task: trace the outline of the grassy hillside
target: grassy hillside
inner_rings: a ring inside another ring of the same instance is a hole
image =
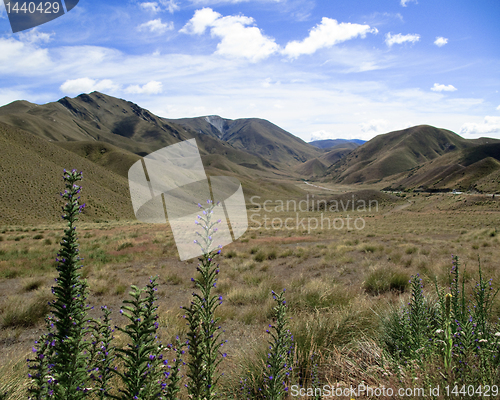
[[[60,213],[62,204],[58,195],[61,189],[63,169],[75,168],[84,171],[85,190],[82,194],[82,200],[89,205],[82,218],[84,221],[132,218],[133,214],[130,198],[127,179],[110,170],[79,156],[74,153],[20,129],[13,128],[4,124],[0,124],[0,202],[0,224],[18,225],[34,223],[60,222],[57,217]]]
[[[330,167],[328,173],[329,177],[335,181],[349,184],[363,182],[374,182],[395,174],[410,170],[418,165],[437,158],[447,153],[475,146],[475,144],[450,131],[425,125],[421,125],[403,130],[380,135],[354,150],[348,155]]]
[[[316,158],[303,163],[294,170],[298,173],[306,177],[313,177],[322,176],[325,172],[327,168],[324,163],[317,158]]]
[[[348,154],[352,152],[352,148],[337,147],[337,146],[331,149],[325,154],[318,158],[325,164],[325,165],[330,166],[344,157]]]
[[[165,120],[180,125],[195,132],[218,138],[236,148],[261,157],[282,168],[293,166],[320,155],[321,151],[268,121],[254,118],[231,120],[222,118],[218,116],[207,116],[194,118],[172,119]]]
[[[500,143],[488,143],[465,149],[445,155],[415,168],[410,171],[404,176],[391,185],[390,188],[407,189],[411,189],[420,188],[426,190],[431,189],[438,189],[477,190],[490,193],[495,193],[499,191],[500,187],[499,173],[500,167]]]

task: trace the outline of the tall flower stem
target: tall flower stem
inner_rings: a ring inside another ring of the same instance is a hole
[[[188,384],[188,391],[192,399],[203,399],[210,400],[216,396],[216,386],[220,377],[217,373],[217,368],[225,354],[221,354],[220,348],[225,343],[219,338],[223,332],[218,324],[220,318],[215,318],[215,311],[222,303],[222,296],[213,295],[212,291],[216,284],[219,270],[213,258],[220,253],[220,249],[211,249],[213,241],[212,237],[217,230],[216,226],[220,221],[212,221],[214,205],[211,201],[207,201],[208,206],[198,218],[197,224],[204,230],[199,234],[200,240],[194,240],[201,247],[203,254],[199,259],[200,263],[197,268],[199,274],[197,278],[191,278],[199,292],[194,292],[192,301],[190,306],[185,308],[189,328],[188,337],[189,342],[188,346],[190,358],[188,364],[188,376],[191,380]]]
[[[75,223],[78,219],[78,215],[86,205],[79,205],[81,188],[76,183],[82,180],[82,173],[75,170],[68,173],[65,169],[63,177],[66,189],[61,195],[66,202],[63,208],[62,218],[68,223],[61,242],[61,248],[56,259],[58,275],[56,286],[51,288],[56,298],[51,305],[53,316],[49,323],[50,332],[43,337],[35,349],[38,359],[47,359],[47,372],[46,379],[49,386],[47,395],[66,400],[76,400],[84,398],[87,391],[88,382],[87,363],[85,352],[88,346],[83,337],[86,335],[87,309],[86,305],[87,289],[86,281],[81,279],[79,272],[81,267]],[[30,392],[37,395],[43,392],[38,390],[42,382],[35,380]]]

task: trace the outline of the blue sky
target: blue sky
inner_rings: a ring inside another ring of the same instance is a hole
[[[468,138],[484,136],[500,138],[500,1],[496,0],[349,0],[80,0],[78,6],[64,16],[33,29],[13,34],[2,2],[0,17],[0,105],[19,99],[42,103],[95,90],[132,101],[160,116],[176,118],[216,114],[229,119],[256,117],[267,119],[305,140],[329,138],[358,138],[367,140],[379,134],[420,124],[428,124],[451,130]]]

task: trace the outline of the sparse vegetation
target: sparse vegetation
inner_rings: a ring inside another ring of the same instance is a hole
[[[216,373],[225,373],[218,381],[218,391],[224,399],[258,398],[265,387],[265,328],[276,318],[270,293],[278,293],[286,286],[289,330],[294,335],[293,368],[290,372],[290,384],[300,382],[305,388],[326,382],[368,382],[393,388],[412,384],[417,376],[422,382],[447,383],[450,375],[457,381],[468,379],[479,384],[481,380],[494,383],[497,371],[491,358],[482,366],[477,360],[493,349],[483,349],[461,355],[448,347],[451,339],[454,345],[458,337],[451,319],[450,335],[442,308],[444,296],[449,290],[449,253],[461,252],[468,266],[460,269],[459,299],[464,292],[466,309],[478,304],[489,304],[483,307],[493,346],[495,325],[492,324],[500,314],[498,299],[474,300],[481,291],[474,289],[474,279],[493,295],[497,289],[489,290],[489,282],[478,276],[491,276],[491,288],[500,288],[500,276],[495,269],[495,261],[500,255],[497,236],[488,216],[479,213],[450,215],[405,212],[406,223],[402,227],[396,214],[378,214],[376,223],[368,217],[365,231],[341,233],[324,229],[322,233],[312,231],[306,236],[301,232],[266,231],[265,229],[248,234],[249,242],[237,242],[219,258],[221,279],[213,289],[217,299],[221,296],[227,301],[214,312],[221,325],[227,326],[224,347],[226,354]],[[172,343],[174,349],[184,349],[187,328],[179,310],[179,305],[188,304],[195,284],[188,282],[195,263],[178,263],[171,233],[164,228],[123,221],[119,223],[82,224],[85,231],[79,246],[86,266],[78,272],[88,280],[91,301],[108,304],[114,325],[125,326],[127,319],[122,314],[114,316],[131,281],[146,286],[151,276],[158,275],[155,304],[159,324],[155,334],[162,343]],[[43,241],[61,242],[60,226],[37,226],[38,234],[43,235],[41,240],[29,240],[29,235],[18,243],[10,239],[0,243],[0,275],[2,283],[9,282],[0,298],[1,343],[21,342],[28,349],[30,346],[20,335],[29,326],[39,329],[48,310],[47,302],[53,299],[45,285],[55,277],[52,272],[56,265],[51,259],[55,249]],[[404,319],[412,309],[414,315],[427,315],[429,331],[422,329],[409,335],[414,342],[397,342],[388,327],[409,330]],[[26,381],[15,381],[13,374],[0,378],[0,388],[9,386],[12,399],[25,399]],[[432,339],[424,365],[413,354],[414,343]],[[183,372],[177,397],[184,398],[187,384],[186,366],[178,366]],[[124,381],[113,373],[107,386],[114,389],[126,387]],[[121,332],[111,343],[115,348],[126,348],[127,336]],[[464,359],[472,368],[461,370],[455,367]],[[165,346],[166,359],[179,359]],[[114,361],[119,371],[124,371],[124,361]],[[480,269],[475,261],[479,252],[483,261]],[[474,320],[481,320],[478,314],[466,315]],[[24,230],[6,229],[6,235]],[[17,368],[16,380],[26,367]],[[89,387],[98,387],[98,380],[89,383]],[[178,358],[189,363],[190,355]],[[394,348],[404,348],[407,353],[399,353]],[[406,304],[424,304],[413,308]],[[183,340],[177,345],[176,334]],[[433,281],[436,276],[438,295]],[[0,347],[6,355],[7,346]]]

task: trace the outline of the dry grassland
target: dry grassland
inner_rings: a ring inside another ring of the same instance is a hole
[[[293,210],[267,212],[249,206],[250,227],[240,240],[224,248],[220,260],[220,277],[217,289],[225,301],[218,311],[226,331],[228,357],[224,362],[225,384],[232,384],[258,364],[265,349],[265,329],[272,315],[271,290],[287,289],[287,300],[290,306],[291,327],[305,359],[312,348],[319,354],[321,381],[332,385],[367,384],[397,387],[409,383],[404,375],[397,377],[383,368],[379,338],[381,314],[407,297],[410,275],[421,274],[426,292],[434,294],[433,279],[443,286],[448,285],[452,254],[459,255],[466,268],[467,285],[473,285],[480,258],[484,276],[492,279],[494,288],[500,287],[498,262],[500,258],[499,203],[497,199],[476,198],[472,196],[428,195],[409,195],[396,204],[381,206],[378,210],[330,213],[324,211],[323,218],[363,218],[364,229],[332,229],[295,226],[297,215]],[[80,253],[84,257],[82,273],[89,283],[91,305],[107,305],[114,310],[113,324],[122,323],[118,312],[131,284],[142,286],[154,275],[159,275],[160,334],[163,341],[168,342],[186,330],[180,306],[188,304],[193,288],[190,278],[195,274],[197,261],[180,262],[169,225],[150,225],[131,221],[79,225]],[[0,228],[0,380],[4,385],[14,379],[19,385],[14,398],[22,398],[26,368],[24,360],[42,329],[51,287],[56,274],[54,261],[62,234],[61,225],[5,226]],[[265,218],[288,219],[288,228],[273,229],[270,221],[265,225]],[[321,218],[321,211],[299,212],[298,218]],[[494,316],[500,316],[500,305],[497,301]],[[278,203],[268,204],[270,210]]]

